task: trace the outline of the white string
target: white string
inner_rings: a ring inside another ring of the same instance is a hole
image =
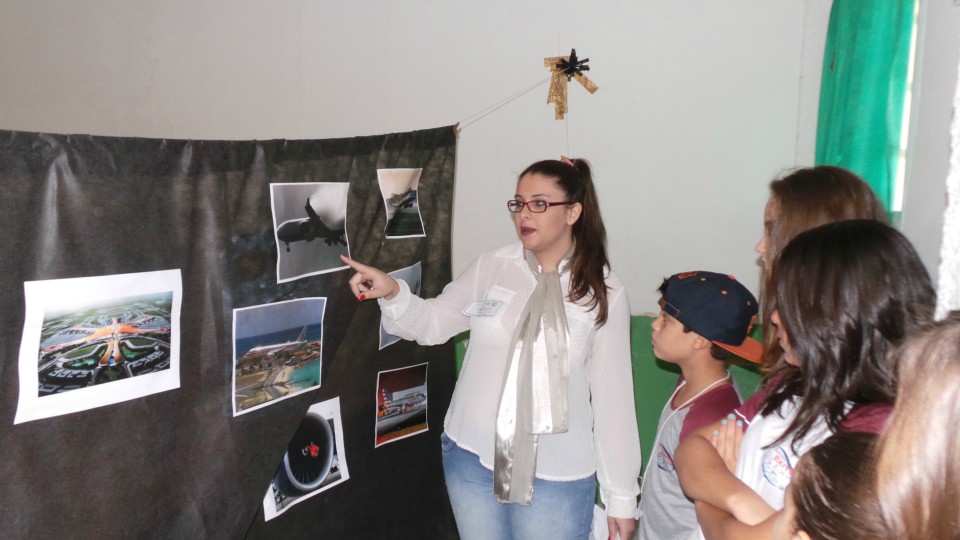
[[[668,425],[672,416],[689,405],[715,386],[731,379],[729,371],[726,376],[711,383],[681,405],[674,409],[660,425],[658,428],[648,460],[641,483],[640,489],[642,495],[644,483],[649,475],[649,469],[652,463],[654,457],[657,453],[656,449],[664,427]],[[676,389],[670,397],[663,409],[670,407],[674,399],[681,389],[686,385],[687,381],[685,379]]]
[[[462,131],[466,127],[481,119],[538,87],[551,80],[552,76],[546,78],[517,93],[478,112],[468,116],[458,123],[458,131]]]

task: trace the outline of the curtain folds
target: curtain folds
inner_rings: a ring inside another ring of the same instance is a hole
[[[914,17],[915,0],[834,0],[832,7],[824,55],[817,134],[816,163],[842,166],[860,174],[874,189],[889,211],[891,207],[900,151],[903,111]]]
[[[457,140],[452,126],[411,132],[327,140],[204,141],[62,135],[0,131],[0,306],[0,352],[0,529],[0,536],[22,538],[390,538],[452,538],[456,533],[444,486],[438,448],[442,421],[455,381],[453,344],[428,348],[404,341],[378,351],[380,311],[375,303],[357,303],[347,286],[350,272],[342,269],[278,284],[271,183],[330,182],[347,184],[346,234],[353,258],[391,271],[422,262],[422,295],[434,297],[450,279],[450,233]],[[89,410],[13,425],[19,391],[18,356],[24,319],[24,282],[154,271],[179,268],[182,276],[180,388]],[[233,417],[233,310],[309,297],[324,297],[321,387]],[[351,478],[265,523],[261,503],[292,437],[311,404],[340,398],[345,455]],[[428,432],[374,449],[378,372],[429,362]],[[417,197],[426,237],[384,240],[387,217],[377,169],[422,168]]]

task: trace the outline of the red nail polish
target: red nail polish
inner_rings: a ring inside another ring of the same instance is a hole
[[[358,302],[359,301],[362,301],[366,299],[365,295],[361,294],[361,295],[357,297]]]

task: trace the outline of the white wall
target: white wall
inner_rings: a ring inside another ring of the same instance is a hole
[[[503,203],[513,195],[516,176],[529,162],[562,154],[588,158],[594,163],[613,267],[627,281],[634,313],[655,310],[654,290],[667,274],[699,268],[732,273],[755,291],[759,272],[753,247],[759,237],[767,182],[783,168],[812,162],[819,73],[830,1],[709,0],[561,2],[529,1],[318,2],[303,0],[246,1],[0,0],[0,129],[126,136],[213,139],[328,138],[412,130],[455,123],[549,76],[542,57],[567,54],[572,46],[591,60],[589,75],[601,88],[594,96],[572,85],[567,121],[554,121],[544,85],[464,129],[460,137],[454,224],[454,272],[459,272],[479,253],[516,238]]]
[[[960,0],[921,0],[918,21],[917,63],[912,108],[901,229],[914,243],[936,283],[943,232],[943,213],[947,203],[945,183],[949,168],[950,150],[950,123],[957,112],[952,109],[958,78],[958,62],[960,58]]]

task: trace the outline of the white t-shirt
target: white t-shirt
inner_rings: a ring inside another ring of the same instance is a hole
[[[673,456],[682,439],[703,426],[719,421],[730,411],[740,405],[741,400],[735,387],[730,381],[725,383],[700,396],[693,402],[685,404],[673,403],[675,396],[665,406],[661,415],[651,457],[645,472],[640,504],[639,539],[644,540],[667,540],[688,538],[691,532],[699,529],[694,504],[682,491],[673,461]]]
[[[775,510],[783,509],[785,491],[792,478],[793,471],[799,458],[808,451],[828,438],[832,432],[824,418],[820,418],[803,437],[794,444],[791,436],[774,446],[767,447],[783,434],[796,415],[800,398],[795,397],[784,402],[778,411],[765,416],[756,416],[752,420],[741,414],[739,410],[735,411],[748,426],[741,441],[739,457],[736,469],[736,476],[757,493]]]

